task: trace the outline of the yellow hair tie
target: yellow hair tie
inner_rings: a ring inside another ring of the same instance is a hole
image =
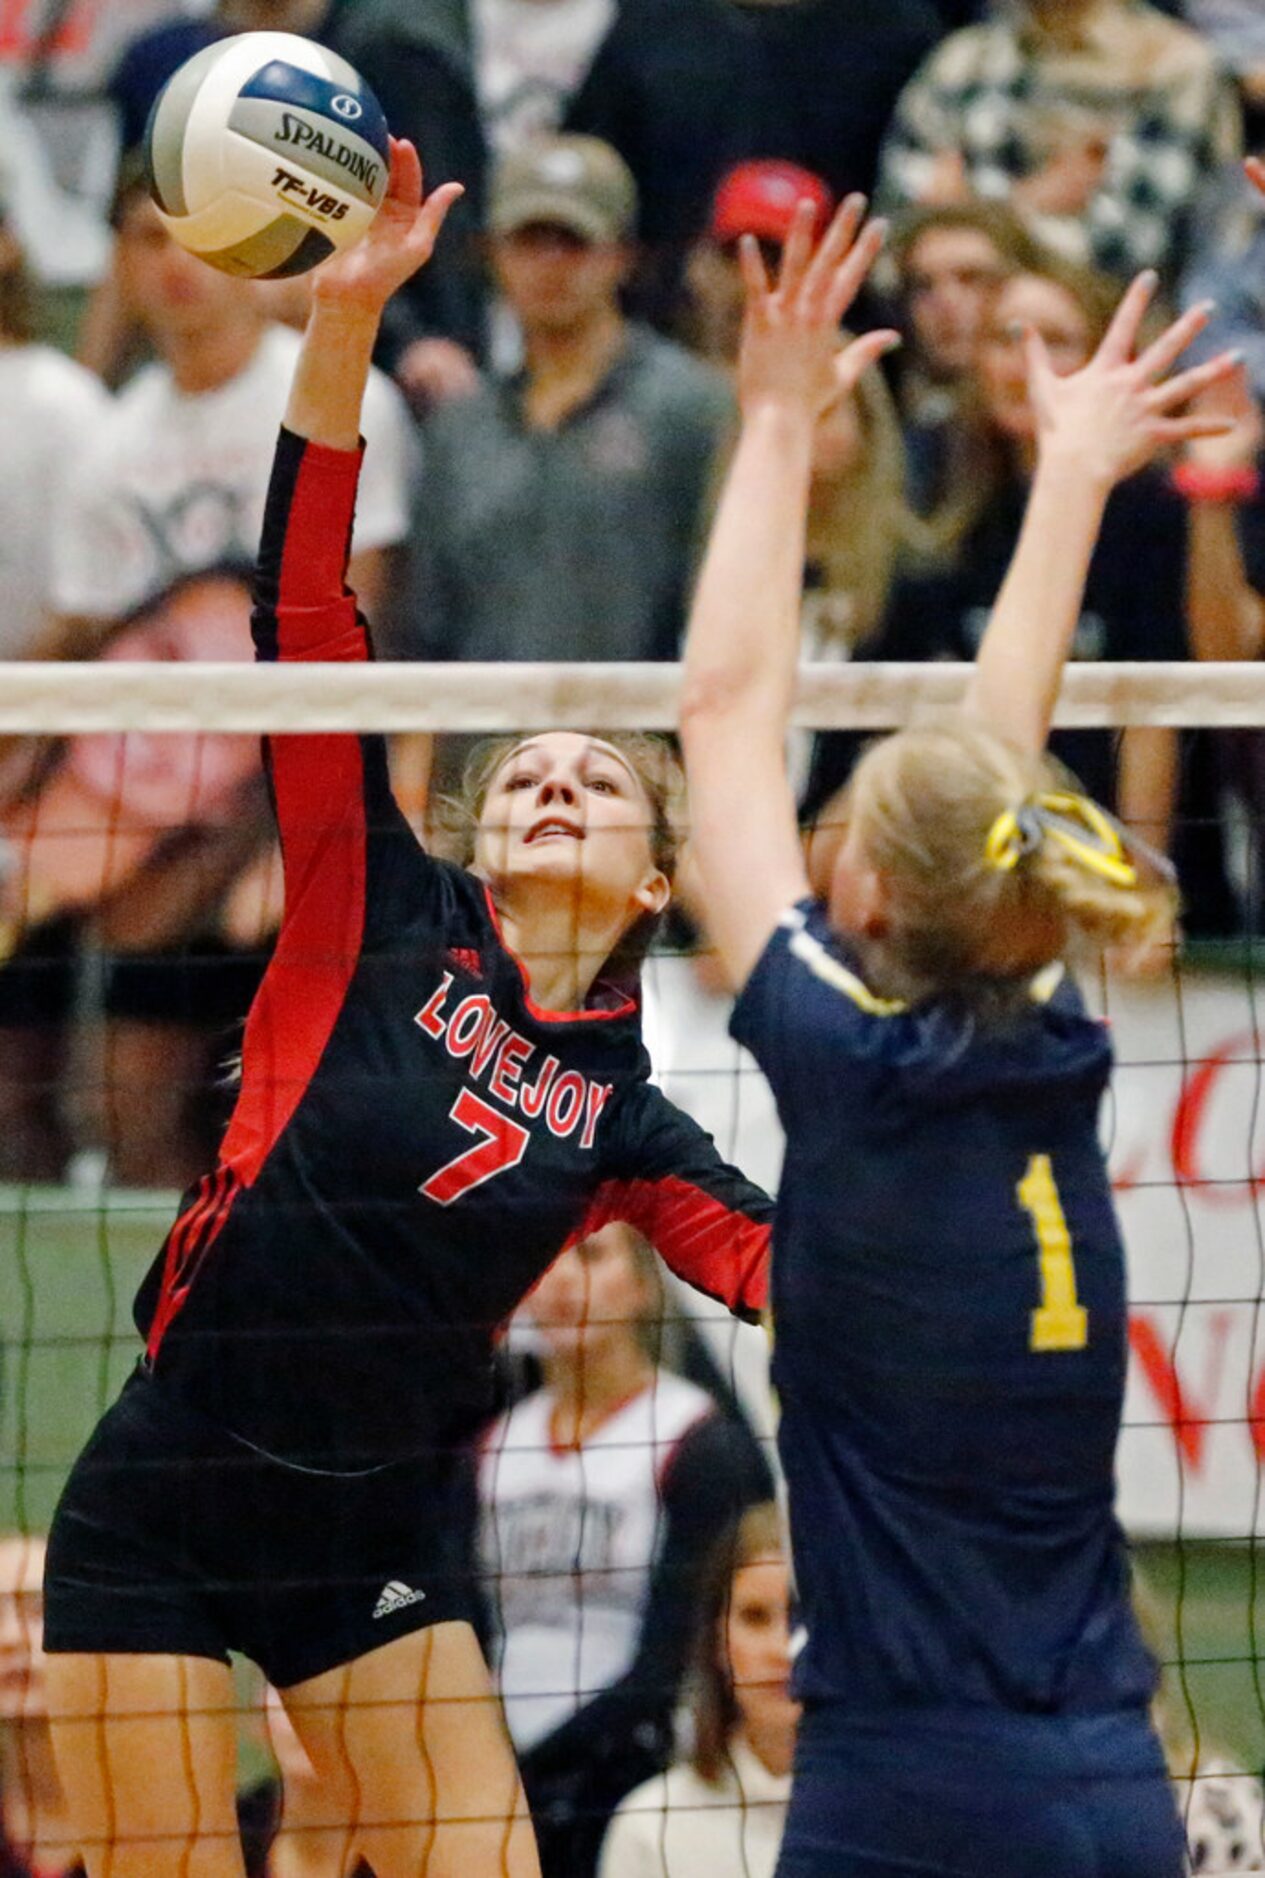
[[[996,817],[985,843],[985,862],[998,872],[1012,872],[1024,857],[1038,850],[1048,838],[1057,842],[1080,866],[1113,884],[1130,890],[1138,885],[1138,870],[1128,857],[1120,825],[1088,797],[1068,792],[1051,792],[1040,795]]]

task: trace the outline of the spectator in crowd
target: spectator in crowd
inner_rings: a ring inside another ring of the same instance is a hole
[[[388,649],[403,656],[455,659],[670,659],[676,655],[700,508],[732,411],[725,380],[680,348],[623,317],[619,302],[635,219],[635,189],[626,167],[611,148],[592,139],[565,136],[539,142],[498,167],[491,203],[492,256],[498,283],[524,329],[525,365],[513,379],[484,381],[473,395],[439,407],[423,430],[423,464],[413,516],[408,606]]]
[[[767,1501],[751,1507],[715,1547],[704,1576],[695,1621],[690,1753],[630,1794],[617,1809],[602,1848],[598,1878],[696,1878],[696,1874],[773,1878],[785,1820],[799,1708],[790,1695],[791,1583],[777,1506]]]
[[[757,151],[793,162],[823,177],[835,197],[873,189],[881,144],[901,92],[943,36],[944,24],[931,0],[730,0],[750,25],[757,41],[762,82]]]
[[[45,1545],[42,1537],[8,1534],[0,1538],[0,1872],[7,1878],[57,1878],[82,1871],[53,1756],[44,1683],[42,1588]]]
[[[0,163],[11,173],[12,215],[31,268],[44,289],[70,290],[70,304],[77,306],[79,291],[95,283],[107,261],[109,243],[106,222],[113,179],[115,146],[112,109],[104,95],[104,85],[123,47],[137,34],[176,11],[190,11],[196,0],[12,0],[0,10]]]
[[[537,1287],[530,1306],[542,1339],[544,1383],[492,1426],[481,1445],[478,1461],[480,1564],[493,1618],[492,1660],[534,1818],[545,1878],[583,1878],[592,1873],[605,1825],[616,1802],[669,1759],[671,1719],[685,1667],[703,1560],[718,1530],[771,1490],[766,1463],[746,1429],[721,1417],[710,1395],[656,1362],[656,1328],[665,1307],[654,1253],[638,1233],[617,1222],[564,1252]]]
[[[297,334],[268,320],[257,286],[215,271],[179,247],[167,232],[135,166],[122,179],[115,212],[115,270],[124,309],[144,327],[159,357],[132,379],[81,446],[66,489],[54,558],[52,592],[59,620],[42,656],[87,656],[118,620],[183,575],[211,567],[252,564],[261,526],[272,444],[300,346]],[[388,551],[406,535],[410,428],[403,402],[387,381],[375,373],[365,406],[366,466],[351,572],[367,606],[383,609],[389,583]]]
[[[0,196],[0,407],[4,413],[4,444],[0,462],[0,658],[20,658],[40,635],[47,615],[53,540],[62,520],[58,491],[66,469],[84,440],[99,429],[109,399],[97,379],[53,348],[36,343],[31,285],[23,254]]]
[[[1036,271],[1013,275],[997,295],[980,353],[979,406],[970,443],[971,472],[954,491],[951,508],[934,519],[940,556],[928,569],[907,574],[895,593],[882,629],[866,648],[866,656],[912,660],[973,658],[1017,539],[1034,457],[1035,419],[1028,392],[1022,333],[1031,326],[1043,337],[1058,372],[1071,373],[1087,363],[1106,331],[1118,296],[1110,283],[1051,257]],[[1120,486],[1109,502],[1087,584],[1085,607],[1070,656],[1090,660],[1186,658],[1186,518],[1182,501],[1158,472],[1145,472]],[[1110,804],[1159,849],[1169,844],[1177,778],[1177,733],[1150,727],[1125,731],[1118,750],[1109,732],[1063,732],[1050,745],[1095,799]],[[855,739],[819,739],[818,762],[808,796],[814,809],[827,800],[855,757]]]
[[[739,164],[725,174],[717,188],[705,234],[690,248],[684,272],[684,306],[679,322],[681,336],[695,354],[731,373],[736,366],[745,300],[738,250],[743,235],[754,234],[769,259],[781,254],[799,200],[812,200],[816,206],[815,232],[821,234],[833,213],[834,199],[822,178],[794,164],[767,158]]]
[[[104,1148],[113,1176],[123,1185],[185,1187],[208,1152],[216,1118],[211,1089],[233,1027],[245,1012],[257,980],[260,940],[222,935],[220,909],[234,880],[265,841],[268,823],[257,744],[253,738],[84,735],[9,758],[0,799],[0,846],[6,859],[0,888],[0,1168],[6,1178],[58,1180],[77,1147]],[[247,659],[250,653],[248,581],[232,571],[189,576],[116,629],[101,650],[103,659]],[[100,1028],[81,1019],[84,960],[91,956],[99,980]]]
[[[949,36],[903,93],[882,154],[881,193],[889,205],[954,203],[972,194],[1011,201],[1045,240],[1067,256],[1122,277],[1151,265],[1174,277],[1187,255],[1196,205],[1209,180],[1238,154],[1241,130],[1237,102],[1203,39],[1141,0],[1021,0],[990,22]]]
[[[1181,301],[1185,308],[1206,300],[1215,303],[1212,319],[1191,355],[1195,358],[1211,358],[1219,350],[1236,347],[1243,353],[1249,378],[1258,400],[1265,400],[1265,204],[1258,193],[1237,173],[1231,173],[1207,207],[1207,215],[1190,264],[1181,281]]]
[[[1265,127],[1265,14],[1255,0],[1185,0],[1184,11],[1189,22],[1210,42],[1222,63],[1237,80],[1246,110],[1250,143],[1257,144]]]
[[[1008,275],[1037,265],[1040,250],[1019,216],[1004,203],[973,201],[910,210],[897,227],[890,251],[896,274],[897,319],[908,340],[901,358],[900,392],[910,476],[910,500],[917,513],[926,514],[946,499],[963,466],[953,461],[952,443],[959,435],[964,406],[973,397],[983,332],[999,290]]]
[[[1189,446],[1173,480],[1189,506],[1188,614],[1192,651],[1201,659],[1258,659],[1265,642],[1265,506],[1262,502],[1262,470],[1265,429],[1258,400],[1242,372],[1209,398],[1209,406],[1233,422],[1226,436]],[[1265,914],[1261,866],[1262,812],[1265,807],[1265,740],[1257,730],[1224,730],[1214,733],[1188,733],[1187,792],[1196,798],[1183,803],[1184,866],[1202,870],[1186,887],[1200,930],[1215,933],[1260,932]]]
[[[430,183],[459,179],[467,192],[452,217],[446,250],[388,309],[386,357],[411,397],[423,404],[469,388],[472,364],[485,358],[488,339],[486,287],[478,243],[486,224],[490,161],[521,151],[529,137],[567,130],[603,137],[621,150],[643,192],[642,244],[683,244],[702,224],[710,191],[727,164],[751,152],[752,100],[759,82],[753,42],[727,0],[509,0],[357,0],[337,29],[336,44],[376,90],[394,130],[416,142]]]

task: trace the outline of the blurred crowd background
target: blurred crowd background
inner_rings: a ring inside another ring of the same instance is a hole
[[[1223,399],[1232,430],[1122,487],[1110,505],[1074,650],[1080,660],[1256,659],[1265,637],[1265,202],[1242,180],[1240,154],[1265,142],[1265,4],[1257,0],[217,0],[0,0],[0,656],[5,659],[249,659],[249,578],[275,438],[305,317],[308,282],[244,283],[213,272],[172,243],[146,193],[140,149],[151,101],[180,62],[218,37],[253,28],[301,32],[350,58],[421,153],[428,179],[466,185],[436,258],[391,307],[364,418],[367,452],[351,574],[383,657],[435,660],[670,660],[678,656],[692,576],[733,430],[742,235],[775,260],[795,206],[866,190],[893,222],[888,255],[857,322],[898,324],[906,342],[887,370],[825,416],[817,436],[803,633],[810,658],[970,659],[1017,534],[1034,447],[1020,335],[1035,326],[1063,371],[1087,360],[1131,275],[1154,267],[1168,307],[1217,300],[1205,345],[1241,347],[1244,367]],[[653,1257],[617,1234],[551,1280],[554,1324],[468,1484],[490,1597],[489,1633],[551,1872],[592,1872],[611,1809],[635,1787],[601,1853],[603,1878],[673,1870],[772,1873],[793,1739],[787,1580],[764,1461],[698,1348],[661,1368]],[[180,1188],[205,1166],[226,1106],[222,1070],[278,921],[278,876],[255,743],[90,736],[0,747],[0,1180]],[[1265,733],[1065,735],[1056,746],[1084,783],[1179,866],[1189,937],[1251,945],[1265,921],[1259,864]],[[35,1544],[0,1549],[0,1873],[62,1870],[34,1647]],[[601,1616],[560,1707],[558,1665],[576,1641],[582,1458],[633,1403],[665,1418],[638,1476],[621,1479],[641,1549],[591,1562]],[[1259,1791],[1205,1749],[1191,1832],[1197,1870],[1262,1869]],[[419,828],[432,829],[467,752],[459,739],[401,739],[392,752],[396,787]],[[791,755],[807,824],[848,777],[857,739],[799,736]],[[278,1800],[269,1786],[246,1809],[258,1869],[289,1870],[315,1840],[274,1847]],[[577,1367],[582,1296],[605,1283],[628,1321]],[[709,991],[704,908],[692,906],[672,927]],[[541,1453],[541,1428],[557,1472],[537,1481],[499,1457]],[[665,1797],[687,1835],[669,1866]],[[299,1799],[304,1775],[283,1738],[277,1752]],[[671,1725],[687,1686],[694,1716],[683,1735]]]

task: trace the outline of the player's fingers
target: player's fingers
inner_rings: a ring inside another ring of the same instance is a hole
[[[423,203],[416,226],[418,235],[432,247],[451,208],[465,193],[463,184],[451,182],[438,187]]]
[[[892,329],[884,329],[862,336],[843,348],[834,361],[834,376],[841,395],[850,392],[869,369],[883,357],[901,345],[901,335]]]
[[[1166,446],[1178,445],[1196,439],[1225,436],[1231,433],[1235,427],[1229,418],[1212,416],[1192,416],[1162,419],[1155,424],[1154,433],[1159,444]]]
[[[745,234],[740,238],[738,254],[740,270],[749,306],[756,303],[770,293],[770,283],[763,256],[756,238],[750,234]]]
[[[1245,163],[1245,170],[1249,178],[1261,192],[1265,194],[1265,161],[1258,157],[1248,157]]]
[[[422,177],[420,159],[414,145],[408,140],[391,137],[390,142],[390,167],[387,197],[408,206],[416,206],[422,199]]]
[[[1242,355],[1236,351],[1229,351],[1205,363],[1181,373],[1159,385],[1149,395],[1152,408],[1158,412],[1168,413],[1195,398],[1213,386],[1232,377],[1242,364]],[[1227,414],[1219,412],[1218,417],[1224,416],[1226,423],[1232,425],[1233,419]]]
[[[1154,270],[1146,270],[1134,280],[1124,296],[1098,351],[1097,357],[1103,363],[1118,364],[1132,357],[1140,327],[1158,286],[1158,277]]]
[[[849,252],[864,218],[867,204],[865,196],[857,191],[847,198],[832,218],[812,260],[805,283],[805,294],[815,297],[826,292],[835,271]]]
[[[852,304],[866,281],[886,241],[889,223],[879,218],[867,224],[844,260],[834,273],[826,306],[827,317],[832,324],[837,324]]]
[[[815,213],[813,202],[805,200],[797,204],[792,220],[791,229],[784,247],[778,278],[777,289],[783,302],[789,304],[796,296],[804,280],[812,256]]]
[[[1035,405],[1039,404],[1042,392],[1055,375],[1048,348],[1042,335],[1032,325],[1025,325],[1022,330],[1022,342],[1029,393]]]
[[[1192,341],[1206,326],[1214,308],[1214,302],[1205,301],[1192,308],[1172,323],[1137,359],[1138,368],[1146,377],[1157,379],[1168,370]]]

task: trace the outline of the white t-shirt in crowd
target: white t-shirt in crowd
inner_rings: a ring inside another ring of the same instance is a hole
[[[792,1778],[770,1773],[741,1738],[730,1743],[728,1766],[715,1786],[706,1782],[689,1763],[678,1763],[632,1792],[617,1808],[603,1843],[598,1878],[719,1878],[727,1873],[739,1878],[773,1878],[785,1825]]]
[[[276,440],[302,340],[291,328],[267,327],[247,368],[214,392],[190,395],[179,392],[165,363],[146,365],[119,394],[82,447],[68,482],[54,550],[52,597],[56,612],[99,618],[120,618],[188,572],[255,561]],[[407,494],[413,445],[411,421],[397,388],[375,369],[366,392],[361,426],[367,445],[352,545],[358,552],[404,541],[408,526]]]
[[[473,25],[480,110],[488,140],[496,154],[519,149],[534,137],[556,130],[571,97],[580,86],[617,12],[616,0],[473,0]]]
[[[579,1449],[555,1447],[552,1438],[553,1395],[544,1388],[527,1397],[494,1424],[482,1442],[479,1467],[480,1561],[497,1633],[492,1655],[510,1732],[519,1753],[531,1749],[627,1672],[637,1651],[652,1572],[664,1540],[660,1485],[681,1437],[716,1409],[706,1391],[669,1371],[658,1370],[652,1384],[609,1416]]]
[[[53,545],[65,521],[59,495],[68,462],[99,427],[111,405],[109,394],[95,376],[54,349],[42,345],[0,345],[0,411],[3,415],[3,446],[0,450],[0,658],[22,657],[39,631],[49,607],[49,590]]]

